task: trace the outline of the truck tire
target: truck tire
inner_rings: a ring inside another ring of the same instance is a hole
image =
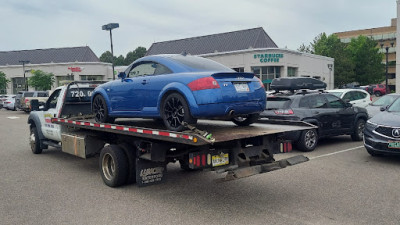
[[[230,120],[236,124],[236,125],[241,126],[247,126],[255,122],[259,119],[259,115],[261,114],[251,114],[246,116],[236,117],[235,117]]]
[[[365,120],[363,119],[358,119],[355,125],[353,134],[351,134],[351,137],[353,141],[361,141],[363,138],[363,132],[365,125]]]
[[[302,131],[299,139],[297,143],[295,144],[298,150],[306,152],[310,152],[314,150],[316,148],[318,141],[318,134],[316,129],[312,129],[308,130]]]
[[[122,143],[118,145],[124,150],[124,152],[128,159],[128,165],[129,163],[128,170],[128,175],[126,184],[131,184],[136,183],[136,147],[127,143]]]
[[[31,148],[31,149],[34,154],[38,154],[42,153],[42,148],[40,146],[40,141],[37,129],[35,126],[32,126],[30,130],[30,136],[29,141]]]
[[[104,99],[101,95],[96,95],[93,101],[92,112],[95,116],[95,120],[98,122],[103,123],[113,123],[115,120],[115,118],[109,116],[108,111],[107,105],[105,100]]]
[[[107,186],[112,187],[117,187],[125,184],[127,180],[128,176],[128,166],[129,168],[127,157],[125,154],[123,149],[116,145],[109,145],[104,147],[101,151],[99,161],[101,171],[101,175],[104,182]]]

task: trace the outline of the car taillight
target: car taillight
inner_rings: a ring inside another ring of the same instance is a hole
[[[289,109],[283,109],[279,110],[275,110],[274,113],[278,115],[290,115],[294,114],[293,110]]]
[[[10,104],[12,102],[3,102],[6,104]]]
[[[204,77],[206,78],[201,78],[193,81],[188,84],[189,88],[193,91],[209,89],[215,89],[220,88],[220,87],[217,81],[212,77]]]
[[[372,101],[372,95],[370,95],[370,101]]]
[[[25,99],[25,103],[29,102],[29,99]]]

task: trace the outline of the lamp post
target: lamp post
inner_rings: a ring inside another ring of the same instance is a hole
[[[112,59],[112,70],[113,80],[115,80],[114,67],[114,61],[113,50],[112,33],[112,29],[118,28],[119,26],[119,24],[117,23],[110,23],[102,26],[102,30],[109,30],[110,36],[111,47]]]
[[[380,44],[381,48],[386,50],[385,54],[386,56],[386,62],[385,66],[386,70],[385,75],[385,93],[386,95],[389,89],[388,88],[388,56],[389,46],[384,46],[384,43],[382,43]],[[390,44],[392,48],[394,46],[394,42],[393,41]]]
[[[329,71],[329,85],[330,83],[333,87],[334,85],[332,83],[332,76],[331,72],[332,74],[333,64],[327,64]]]
[[[26,73],[25,68],[25,64],[30,63],[30,61],[26,60],[20,60],[19,63],[22,63],[23,68],[24,82],[24,90],[27,91],[27,85],[25,71]]]

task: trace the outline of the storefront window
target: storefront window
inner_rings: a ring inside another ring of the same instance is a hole
[[[288,67],[288,77],[296,77],[297,72],[297,68],[293,67]]]
[[[279,66],[266,66],[262,67],[252,67],[251,69],[254,74],[261,79],[267,91],[270,87],[270,83],[271,83],[273,79],[278,78],[280,77],[281,69]]]
[[[103,80],[103,76],[101,75],[80,75],[81,80],[94,81],[99,81]]]

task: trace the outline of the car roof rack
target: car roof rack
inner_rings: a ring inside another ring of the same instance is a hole
[[[270,89],[274,90],[278,92],[282,90],[287,90],[293,92],[297,90],[307,89],[312,90],[322,90],[326,88],[327,84],[324,82],[314,78],[306,77],[286,77],[284,78],[276,78],[272,80],[270,87]]]

